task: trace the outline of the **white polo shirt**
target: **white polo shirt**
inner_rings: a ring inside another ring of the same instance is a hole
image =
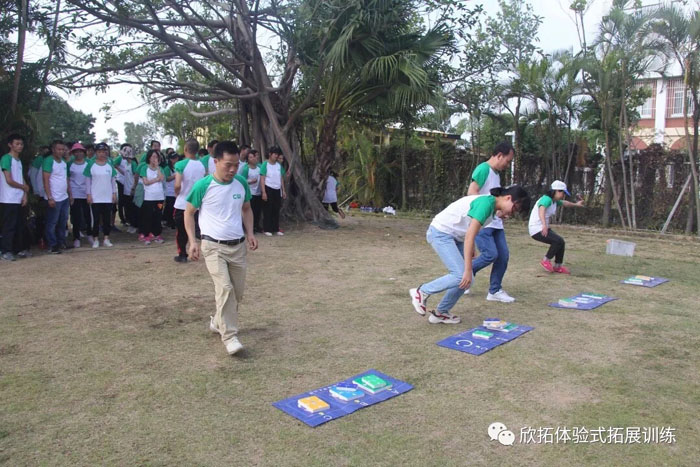
[[[45,199],[51,198],[56,202],[61,202],[69,198],[67,190],[68,186],[68,171],[66,162],[61,160],[57,163],[52,155],[44,159],[43,166],[43,172],[50,174],[49,182],[51,191],[50,196],[44,195]],[[42,175],[42,184],[43,182],[43,173]]]
[[[87,181],[84,172],[88,164],[84,159],[80,165],[75,161],[70,162],[68,165],[68,173],[71,190],[71,194],[74,199],[87,199]]]
[[[89,191],[91,195],[93,203],[112,203],[112,196],[117,193],[116,180],[117,172],[112,165],[106,162],[102,165],[98,164],[94,158],[88,165],[82,174],[89,178],[88,183],[90,184]]]
[[[237,240],[244,236],[242,217],[242,208],[245,203],[250,201],[251,197],[250,191],[246,180],[238,174],[228,183],[222,183],[216,180],[213,175],[209,175],[196,182],[186,200],[199,210],[199,225],[201,233],[217,240]]]
[[[269,164],[266,160],[261,166],[260,171],[260,175],[266,177],[265,182],[265,186],[274,189],[280,189],[282,185],[282,178],[285,174],[285,169],[277,162],[274,164]]]

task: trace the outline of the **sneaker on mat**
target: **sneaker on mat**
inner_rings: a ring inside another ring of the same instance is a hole
[[[554,272],[554,268],[551,262],[551,261],[543,259],[542,261],[541,259],[540,265],[547,271],[551,273],[552,272]]]
[[[457,324],[461,322],[461,318],[450,313],[443,313],[436,311],[430,311],[428,318],[429,323],[434,324]]]
[[[238,337],[233,336],[226,344],[225,343],[226,349],[229,355],[232,355],[238,352],[243,349],[242,345],[237,338]]]
[[[413,288],[409,290],[413,306],[416,312],[422,316],[426,315],[426,305],[429,295],[419,291],[420,286],[419,288]]]
[[[502,289],[497,292],[493,294],[489,293],[488,294],[486,299],[489,301],[497,301],[505,303],[511,303],[515,301],[515,299],[509,295]]]

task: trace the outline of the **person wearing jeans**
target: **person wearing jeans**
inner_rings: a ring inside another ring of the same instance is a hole
[[[43,178],[45,195],[48,205],[46,219],[46,237],[51,254],[61,254],[61,249],[66,247],[65,243],[66,231],[71,194],[70,186],[68,182],[68,169],[64,158],[67,148],[64,142],[60,140],[54,140],[51,145],[52,153],[51,157],[45,158],[43,165]]]
[[[489,285],[489,289],[486,299],[490,301],[498,301],[508,303],[516,301],[502,289],[502,281],[508,266],[509,253],[502,220],[497,217],[482,229],[476,239],[476,244],[481,255],[473,260],[472,265],[474,275],[492,263]],[[472,180],[468,188],[468,195],[488,194],[494,188],[501,187],[500,172],[506,169],[514,158],[514,151],[511,143],[503,142],[495,147],[490,158],[476,167],[472,174]]]
[[[473,267],[471,259],[475,248],[475,240],[480,229],[493,220],[496,215],[506,217],[515,211],[529,208],[529,198],[526,191],[520,187],[515,185],[507,188],[493,188],[490,195],[472,195],[464,197],[452,203],[434,217],[426,234],[427,240],[447,269],[448,273],[409,291],[414,309],[422,316],[426,315],[428,297],[437,293],[446,292],[436,309],[430,312],[428,319],[430,324],[456,324],[461,322],[460,318],[452,314],[451,310],[473,281]]]
[[[264,235],[271,236],[276,233],[279,237],[283,235],[279,228],[279,216],[282,200],[286,198],[286,193],[284,183],[285,168],[278,162],[278,156],[282,154],[281,148],[276,147],[272,147],[267,161],[262,164],[260,168],[260,185],[262,193],[263,209],[263,227]]]

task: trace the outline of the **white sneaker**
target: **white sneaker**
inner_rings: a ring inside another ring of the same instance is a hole
[[[505,303],[511,303],[515,301],[515,299],[509,295],[502,289],[500,290],[494,294],[488,293],[488,294],[486,298],[488,301],[497,301]]]
[[[214,333],[219,334],[218,328],[215,326],[213,316],[210,316],[209,330]]]
[[[76,239],[75,239],[73,243],[74,248],[78,248],[82,245],[81,244],[80,240]]]
[[[94,240],[92,244],[92,248],[99,248],[99,240]]]
[[[428,319],[429,323],[434,324],[457,324],[461,322],[461,318],[450,313],[440,313],[436,311],[431,311]]]
[[[272,236],[272,233],[270,232],[264,232],[264,235],[267,236]]]
[[[284,233],[280,231],[279,231],[275,234],[278,236],[284,236]]]
[[[470,287],[466,289],[465,290],[463,294],[464,295],[468,295],[470,294],[471,286],[474,282],[475,278],[474,274],[472,274],[472,280],[470,284]]]
[[[103,244],[103,245],[107,247],[111,247],[113,246],[112,242],[108,239],[104,239]]]
[[[127,229],[127,233],[132,234],[136,233],[137,231],[137,229],[133,227],[128,227]]]
[[[426,305],[429,295],[419,291],[419,288],[413,288],[409,290],[410,297],[411,295],[412,304],[416,312],[422,316],[426,315]]]
[[[243,349],[242,345],[237,338],[238,337],[233,336],[226,344],[225,343],[226,349],[229,355],[232,355],[238,352]]]
[[[88,244],[93,244],[94,242],[94,238],[90,235],[88,235],[86,236]]]

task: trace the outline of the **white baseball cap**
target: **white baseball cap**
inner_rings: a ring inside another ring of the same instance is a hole
[[[567,185],[563,182],[559,180],[555,180],[551,185],[551,189],[554,190],[558,190],[563,191],[565,192],[567,196],[571,196],[568,190],[567,189]]]

